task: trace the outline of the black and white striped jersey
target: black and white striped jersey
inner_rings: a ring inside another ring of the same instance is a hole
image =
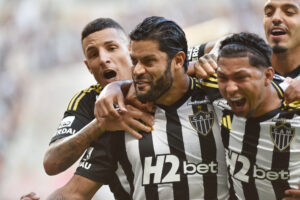
[[[298,188],[300,181],[300,107],[287,106],[284,102],[281,107],[257,118],[244,118],[234,115],[230,108],[225,100],[216,100],[214,105],[218,118],[221,124],[221,134],[226,153],[226,160],[230,176],[230,191],[234,190],[238,199],[273,200],[282,199],[285,190],[291,188]]]
[[[216,117],[212,107],[204,96],[204,92],[196,79],[190,79],[190,87],[188,92],[176,103],[169,107],[158,105],[155,114],[155,119],[152,133],[143,133],[143,139],[139,140],[124,132],[112,133],[110,148],[111,156],[108,160],[112,165],[108,168],[118,174],[120,183],[123,187],[123,191],[129,191],[133,199],[138,200],[165,200],[169,199],[182,200],[194,200],[204,199],[208,200],[221,199],[229,199],[229,193],[227,183],[227,173],[224,150],[222,143],[220,132],[220,128],[217,123]],[[79,174],[87,173],[92,174],[93,169],[96,169],[98,164],[104,166],[103,161],[94,157],[89,170],[79,166],[76,173]],[[107,172],[108,180],[112,172]]]

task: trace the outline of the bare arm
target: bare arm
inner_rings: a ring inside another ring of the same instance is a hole
[[[94,120],[79,131],[74,135],[63,138],[58,140],[51,144],[45,154],[44,159],[44,166],[45,170],[48,175],[55,175],[69,168],[72,164],[76,162],[90,144],[100,136],[103,132],[100,127],[100,124]]]
[[[78,175],[74,175],[68,183],[62,187],[53,192],[47,199],[48,200],[87,200],[92,198],[96,192],[103,184],[98,182],[95,182],[91,180],[84,177]]]
[[[54,175],[59,173],[65,170],[71,166],[80,157],[87,147],[89,147],[93,141],[97,140],[101,134],[102,134],[106,131],[110,131],[125,130],[131,133],[140,139],[140,135],[136,130],[132,128],[127,124],[129,124],[138,129],[147,132],[151,132],[151,127],[145,125],[138,120],[141,120],[152,124],[153,119],[152,115],[148,113],[140,111],[140,110],[128,105],[129,106],[125,106],[127,112],[122,114],[119,119],[113,119],[100,117],[98,121],[95,119],[75,134],[59,140],[51,144],[45,154],[44,159],[44,166],[45,170],[48,175]]]

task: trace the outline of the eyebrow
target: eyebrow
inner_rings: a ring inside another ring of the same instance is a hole
[[[237,75],[245,73],[247,73],[247,70],[243,69],[241,69],[237,71],[232,74],[233,75]],[[217,74],[224,75],[225,76],[229,76],[227,75],[223,72],[220,70],[220,67],[219,70],[217,68]]]
[[[94,46],[89,46],[86,50],[86,52],[88,52],[93,49],[97,47]],[[106,45],[116,42],[112,40],[104,42],[104,45]]]
[[[282,6],[282,7],[286,9],[287,8],[292,8],[299,9],[299,7],[293,4],[286,4]]]
[[[225,73],[223,73],[219,67],[218,67],[216,71],[217,75],[219,74],[220,75],[225,75]]]
[[[148,55],[142,58],[143,59],[151,59],[157,57],[153,54],[149,55]]]
[[[110,44],[116,42],[113,40],[108,41],[104,42],[104,45]]]
[[[292,8],[299,9],[299,7],[293,4],[290,4],[288,3],[281,6],[282,7],[286,9],[287,8]],[[264,7],[264,11],[268,10],[266,9],[270,9],[274,8],[274,6],[270,4],[269,4]]]
[[[140,58],[141,60],[145,60],[149,59],[156,58],[155,54],[149,54],[151,55],[147,55]],[[130,57],[134,59],[137,59],[135,55],[131,54]]]
[[[268,10],[266,9],[271,9],[275,7],[269,4],[264,7],[264,11]]]

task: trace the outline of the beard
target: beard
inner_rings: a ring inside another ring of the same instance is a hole
[[[171,72],[171,60],[169,60],[167,66],[166,70],[165,70],[164,74],[155,81],[154,82],[152,77],[152,82],[150,82],[150,90],[147,92],[143,94],[139,94],[137,91],[137,98],[143,103],[149,102],[153,102],[155,101],[168,91],[171,87],[173,83],[173,78]]]
[[[287,52],[288,49],[286,47],[280,46],[277,44],[276,45],[272,47],[272,50],[274,54],[279,54]]]

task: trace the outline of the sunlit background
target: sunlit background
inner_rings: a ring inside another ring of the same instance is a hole
[[[264,36],[262,21],[264,0],[142,0],[0,0],[0,122],[0,200],[17,200],[22,195],[31,191],[35,192],[43,199],[57,188],[65,184],[75,171],[77,163],[70,169],[60,175],[50,177],[45,174],[42,163],[44,154],[51,137],[54,133],[72,96],[80,90],[84,89],[95,83],[82,61],[83,57],[80,40],[82,28],[90,21],[99,17],[111,17],[117,21],[129,32],[135,25],[148,16],[154,15],[163,16],[175,21],[186,30],[189,45],[197,44],[214,39],[231,32],[250,31]],[[108,200],[112,198],[105,188],[100,190],[93,200]]]

